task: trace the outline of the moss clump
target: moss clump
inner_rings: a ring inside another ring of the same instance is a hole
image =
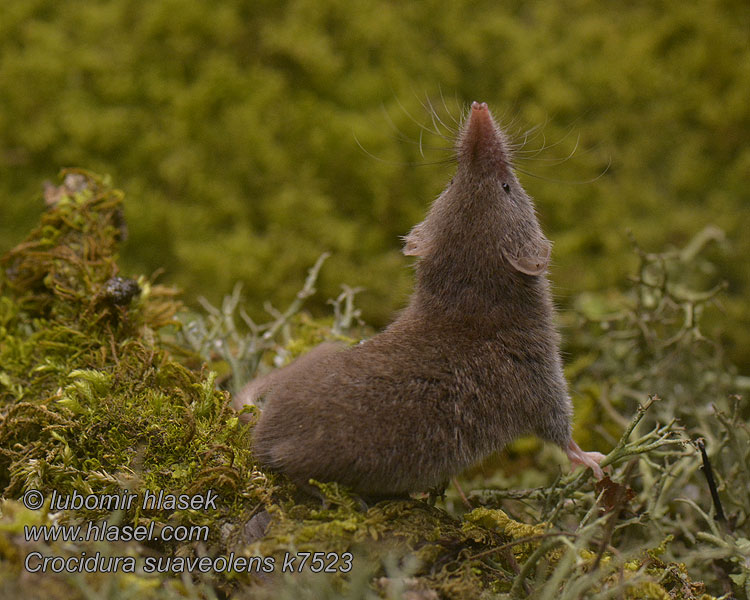
[[[166,525],[208,525],[207,551],[221,554],[227,542],[221,538],[221,523],[236,520],[269,498],[273,488],[269,480],[255,469],[248,449],[248,433],[228,406],[228,394],[215,390],[213,374],[187,370],[162,348],[157,331],[171,322],[180,306],[173,291],[140,278],[137,282],[118,275],[116,248],[125,233],[122,217],[122,194],[100,178],[81,172],[69,172],[40,224],[27,239],[3,257],[0,306],[0,483],[5,501],[3,515],[15,514],[11,500],[31,489],[38,489],[48,498],[54,489],[60,495],[130,493],[142,495],[148,490],[176,494],[204,494],[210,490],[219,494],[218,509],[210,514],[196,510],[143,510],[137,501],[118,518],[124,523]],[[82,523],[107,517],[104,512],[84,509],[55,515],[55,523]],[[153,551],[170,555],[195,552],[188,543],[167,544],[149,541]],[[3,569],[20,574],[19,565],[4,564]]]

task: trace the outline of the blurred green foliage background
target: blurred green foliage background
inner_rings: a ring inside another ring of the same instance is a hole
[[[649,250],[683,244],[710,223],[726,231],[727,241],[712,248],[718,271],[704,273],[707,285],[726,278],[730,290],[714,320],[725,324],[724,341],[734,362],[750,369],[749,255],[750,93],[750,9],[746,0],[644,1],[606,5],[594,0],[539,2],[472,0],[393,2],[326,0],[185,2],[178,0],[92,2],[80,0],[3,0],[0,22],[0,251],[20,241],[43,209],[41,182],[55,179],[60,167],[76,166],[110,174],[127,195],[126,210],[130,233],[121,261],[132,274],[166,269],[160,280],[180,285],[192,302],[201,294],[215,303],[242,280],[250,314],[259,314],[266,298],[278,305],[288,304],[320,252],[333,252],[321,275],[317,309],[345,283],[368,288],[358,301],[368,322],[381,326],[403,304],[411,285],[410,261],[400,254],[400,238],[419,220],[451,175],[450,132],[471,100],[486,101],[520,144],[526,130],[535,129],[517,156],[524,184],[537,203],[544,229],[555,244],[552,277],[559,302],[564,308],[583,290],[606,293],[632,269],[627,229]],[[445,125],[437,124],[446,139],[422,129],[433,129],[430,104]]]

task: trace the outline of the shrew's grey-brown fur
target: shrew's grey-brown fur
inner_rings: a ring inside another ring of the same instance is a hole
[[[532,202],[513,172],[508,142],[484,104],[474,103],[457,141],[457,172],[445,190],[434,202],[425,220],[413,228],[405,241],[404,254],[417,256],[415,289],[408,305],[384,331],[354,348],[342,349],[330,343],[265,378],[250,383],[236,401],[237,407],[265,396],[265,405],[254,432],[254,451],[261,464],[280,470],[302,485],[311,479],[340,482],[367,496],[395,495],[434,488],[521,435],[534,434],[565,448],[573,461],[590,466],[599,477],[599,453],[584,453],[571,439],[572,408],[563,372],[548,280],[545,275],[552,247],[541,231]]]

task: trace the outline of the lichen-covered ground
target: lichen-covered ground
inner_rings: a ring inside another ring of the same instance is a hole
[[[632,416],[610,424],[614,445],[607,459],[612,477],[596,488],[589,473],[562,474],[550,485],[474,490],[471,510],[457,503],[452,489],[447,500],[424,498],[382,502],[368,507],[335,484],[318,483],[322,500],[305,497],[280,476],[258,468],[250,450],[252,423],[245,425],[229,405],[229,393],[221,390],[242,369],[269,368],[269,347],[280,357],[303,351],[313,340],[353,335],[351,293],[337,299],[334,321],[316,322],[298,314],[299,303],[265,327],[246,321],[248,332],[243,338],[232,321],[237,297],[203,317],[177,319],[181,308],[176,291],[117,269],[117,245],[128,232],[122,214],[123,195],[105,179],[72,170],[62,186],[46,191],[47,211],[26,240],[3,256],[0,283],[0,592],[2,598],[451,598],[646,598],[705,599],[729,592],[740,598],[749,591],[747,504],[727,496],[728,484],[740,490],[747,475],[743,468],[725,469],[727,448],[747,463],[747,424],[738,398],[733,412],[716,412],[716,436],[726,420],[726,444],[710,446],[728,516],[716,522],[706,485],[697,475],[700,458],[679,422],[649,418],[665,401],[645,395]],[[591,376],[604,353],[591,344],[588,362],[575,366],[574,377]],[[147,493],[161,492],[191,503],[142,506]],[[92,523],[109,532],[105,539],[82,539]],[[58,540],[34,539],[33,526],[43,527]],[[119,506],[105,493],[134,498],[129,506]],[[163,539],[170,534],[199,535],[200,539]],[[589,386],[590,396],[601,393],[607,373],[601,373],[601,388]],[[34,489],[42,493],[43,505],[36,509]],[[64,507],[60,498],[89,504]]]

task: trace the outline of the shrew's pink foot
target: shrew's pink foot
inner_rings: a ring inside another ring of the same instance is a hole
[[[599,480],[603,478],[604,474],[599,464],[604,457],[604,455],[598,452],[585,452],[579,447],[575,441],[571,440],[566,450],[573,469],[579,465],[591,468],[595,477]]]

